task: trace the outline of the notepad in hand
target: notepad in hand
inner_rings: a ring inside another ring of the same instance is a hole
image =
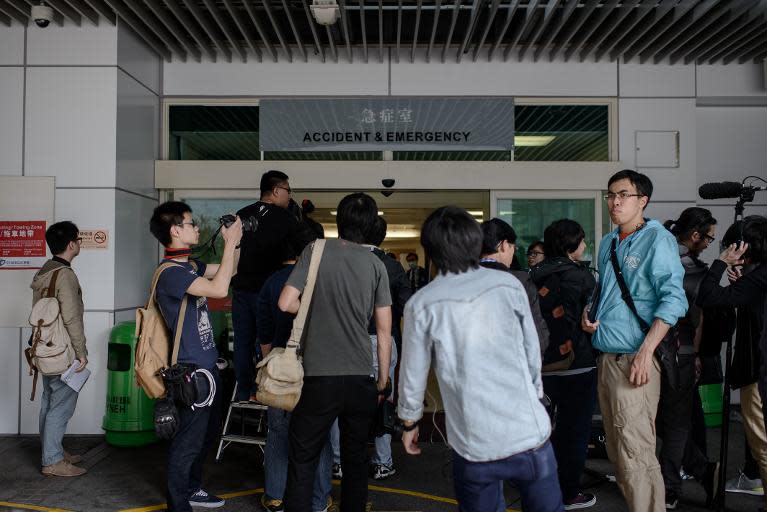
[[[91,373],[89,369],[85,368],[80,372],[75,371],[80,365],[80,361],[76,359],[73,363],[61,376],[61,380],[76,392],[79,392],[89,377]]]

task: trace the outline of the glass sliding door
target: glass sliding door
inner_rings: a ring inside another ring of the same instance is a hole
[[[575,220],[584,228],[587,249],[584,255],[584,261],[592,262],[598,249],[598,243],[604,232],[610,227],[604,225],[603,216],[602,191],[493,191],[491,195],[491,211],[493,216],[502,219],[513,226],[517,234],[517,257],[523,268],[528,267],[524,255],[531,243],[542,239],[545,228],[554,221],[565,218]]]

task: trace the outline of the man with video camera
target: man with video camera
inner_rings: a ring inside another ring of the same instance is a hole
[[[288,238],[298,230],[298,221],[288,210],[292,191],[286,173],[271,169],[262,175],[260,183],[260,200],[241,209],[237,214],[244,224],[246,220],[255,220],[251,230],[244,228],[241,244],[241,255],[236,274],[231,282],[233,287],[232,316],[234,335],[234,366],[237,383],[236,401],[247,401],[256,393],[254,360],[257,351],[256,344],[257,331],[256,324],[258,295],[267,278],[282,268],[282,261]]]

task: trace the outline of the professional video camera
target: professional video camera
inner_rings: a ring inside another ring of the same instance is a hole
[[[242,228],[243,232],[253,232],[257,231],[259,223],[257,218],[253,216],[249,216],[251,217],[242,218]],[[222,216],[219,220],[220,224],[227,228],[229,228],[236,220],[236,216],[231,214],[227,214]]]

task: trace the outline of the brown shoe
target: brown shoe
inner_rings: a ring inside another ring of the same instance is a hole
[[[87,470],[73,465],[65,460],[61,460],[55,464],[43,467],[41,471],[43,475],[48,476],[71,477],[79,476],[85,474]]]
[[[82,456],[70,453],[65,450],[64,453],[64,460],[69,463],[72,464],[76,464],[81,463],[83,459]]]

